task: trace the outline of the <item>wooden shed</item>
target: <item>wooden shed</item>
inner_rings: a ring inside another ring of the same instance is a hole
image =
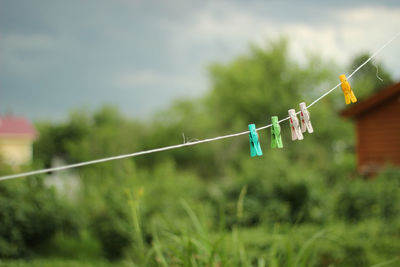
[[[400,166],[400,82],[382,90],[363,101],[352,105],[347,109],[341,112],[341,115],[355,120],[356,134],[357,167],[359,172],[366,175],[376,173],[384,164],[391,164]]]

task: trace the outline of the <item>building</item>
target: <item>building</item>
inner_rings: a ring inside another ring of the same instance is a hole
[[[384,89],[365,100],[355,104],[346,110],[342,111],[341,115],[355,120],[356,134],[357,167],[359,172],[366,175],[376,173],[384,164],[391,164],[400,166],[400,82]]]
[[[11,165],[16,166],[23,164],[29,163],[32,158],[32,144],[36,136],[36,130],[32,125],[27,119],[23,117],[9,116],[0,116],[0,156],[3,161]]]

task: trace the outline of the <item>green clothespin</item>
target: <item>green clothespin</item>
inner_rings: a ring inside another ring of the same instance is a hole
[[[258,133],[257,135],[255,124],[249,124],[248,126],[250,133],[249,132],[250,149],[250,153],[251,157],[258,156],[262,156],[263,153],[262,152],[258,138]]]
[[[271,148],[283,148],[283,146],[280,129],[281,129],[279,124],[278,121],[278,117],[276,116],[272,116],[271,121],[272,121],[271,134]]]

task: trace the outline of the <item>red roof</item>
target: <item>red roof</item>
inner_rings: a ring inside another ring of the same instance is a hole
[[[383,105],[388,101],[391,100],[398,95],[400,95],[400,82],[390,86],[383,90],[382,90],[366,99],[366,100],[360,102],[355,105],[353,105],[346,109],[341,112],[341,115],[345,117],[357,117],[378,106]]]
[[[0,136],[8,135],[6,136],[15,135],[23,135],[28,136],[34,138],[36,135],[36,131],[32,124],[25,118],[24,117],[8,116],[0,116]]]

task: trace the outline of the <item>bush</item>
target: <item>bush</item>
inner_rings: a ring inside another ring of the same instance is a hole
[[[23,181],[11,181],[0,183],[0,257],[11,258],[21,257],[30,255],[48,243],[55,233],[61,231],[70,233],[76,231],[76,224],[66,202],[58,198],[55,191],[44,186],[41,179],[37,178],[33,178]]]
[[[365,181],[361,179],[349,180],[338,185],[339,191],[335,201],[335,214],[339,217],[351,221],[358,221],[364,219],[376,217],[391,219],[395,218],[400,210],[400,197],[400,170],[397,169],[387,168],[372,180]]]
[[[114,260],[118,259],[122,257],[125,251],[131,243],[131,233],[130,229],[131,227],[127,222],[126,218],[122,218],[113,212],[108,211],[104,211],[93,218],[92,230],[97,237],[101,243],[103,250],[105,256],[110,260]]]
[[[126,250],[131,245],[132,239],[132,234],[133,230],[132,225],[129,219],[128,212],[125,205],[118,203],[116,193],[112,191],[107,198],[106,206],[100,210],[96,211],[94,215],[91,219],[90,227],[93,233],[101,243],[104,255],[108,260],[115,260],[121,258]]]

